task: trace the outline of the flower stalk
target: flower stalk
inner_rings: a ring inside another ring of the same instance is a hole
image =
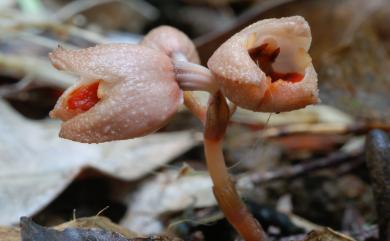
[[[181,89],[184,90],[184,104],[190,111],[193,114],[205,125],[207,106],[202,105],[196,98],[191,91],[205,91],[214,94],[219,88],[217,81],[214,78],[211,72],[205,67],[201,65],[194,63],[189,62],[185,55],[182,52],[178,51],[172,54],[173,65],[174,65],[176,81],[177,81]]]
[[[257,221],[251,214],[240,198],[234,185],[230,178],[225,162],[222,149],[223,139],[226,131],[230,116],[230,110],[222,93],[219,91],[210,97],[205,126],[204,137],[204,145],[207,165],[210,176],[213,182],[213,191],[220,208],[227,219],[234,227],[245,241],[263,241],[267,240],[266,235],[260,224]]]
[[[173,62],[175,67],[176,79],[183,90],[202,90],[210,93],[209,104],[207,108],[203,107],[189,91],[186,91],[184,95],[184,102],[191,112],[201,120],[205,127],[204,134],[204,147],[208,171],[213,183],[213,191],[220,208],[224,214],[226,218],[233,226],[245,241],[263,241],[267,240],[265,232],[255,218],[251,214],[241,199],[229,175],[227,166],[226,166],[222,147],[224,137],[232,111],[230,109],[222,92],[218,90],[219,86],[212,74],[206,67],[188,62],[183,54],[177,53],[173,55]]]

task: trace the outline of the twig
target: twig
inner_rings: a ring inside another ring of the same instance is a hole
[[[364,241],[368,239],[377,239],[378,237],[378,227],[375,225],[372,226],[358,232],[348,233],[350,232],[343,232],[341,233],[345,233],[353,237],[358,241]],[[303,239],[307,236],[302,234],[300,235],[295,235],[282,238],[277,241],[284,241],[301,240],[305,240]]]
[[[34,18],[27,16],[19,11],[12,10],[12,14],[0,12],[0,14],[4,15],[1,20],[5,20],[0,26],[3,31],[20,31],[26,29],[34,28],[42,30],[47,30],[63,34],[68,34],[82,38],[93,43],[98,43],[100,44],[109,42],[106,38],[94,32],[78,28],[74,26],[70,25],[63,24],[57,21],[53,20],[45,20]]]
[[[282,167],[272,171],[268,171],[260,173],[254,173],[248,176],[252,183],[259,184],[275,180],[282,179],[286,179],[296,177],[312,171],[331,167],[345,163],[348,161],[354,161],[358,156],[362,154],[363,150],[359,149],[357,150],[353,150],[348,152],[344,151],[335,152],[326,157],[311,161],[286,167]],[[238,179],[247,179],[248,177],[247,175]]]
[[[272,127],[262,130],[260,136],[263,138],[269,138],[285,136],[295,134],[304,134],[308,133],[313,134],[351,134],[349,133],[360,134],[366,133],[373,129],[380,129],[390,131],[390,124],[386,123],[357,123],[350,125],[342,123],[327,123],[309,124],[305,123],[303,124],[293,124],[285,126],[277,127]]]
[[[139,0],[128,1],[118,0],[77,0],[69,3],[63,7],[58,11],[54,14],[54,18],[59,20],[64,21],[82,12],[97,6],[106,4],[114,2],[118,2],[120,3],[129,5],[133,9],[146,18],[151,19],[155,19],[158,14],[158,10],[151,5],[146,2]]]
[[[57,87],[66,88],[73,84],[75,78],[72,76],[55,70],[48,61],[34,57],[12,55],[0,53],[0,67],[3,71],[2,70],[2,74],[6,74],[17,77],[22,78],[25,76],[29,76],[34,79],[35,83],[40,85],[53,86]]]
[[[108,41],[106,38],[100,35],[95,32],[89,31],[72,26],[54,22],[20,22],[16,24],[13,24],[15,25],[9,27],[9,30],[19,30],[29,28],[36,28],[44,30],[47,30],[59,33],[64,33],[79,37],[88,41],[99,44],[107,43]]]
[[[29,76],[26,76],[18,82],[17,83],[8,85],[0,86],[0,98],[5,97],[9,97],[17,93],[18,92],[25,90],[30,86],[31,86],[32,82],[33,82],[31,76],[27,75]]]
[[[274,0],[270,1],[261,1],[248,11],[244,14],[243,14],[232,24],[206,35],[204,35],[194,40],[198,50],[202,63],[207,63],[207,61],[215,50],[224,42],[235,33],[239,31],[250,24],[265,17],[261,14],[268,10],[287,3],[295,1],[296,0]]]
[[[10,41],[15,38],[21,39],[25,41],[50,49],[50,50],[58,47],[58,45],[68,49],[77,49],[77,47],[73,45],[66,43],[62,41],[52,39],[29,32],[23,31],[19,31],[17,32],[8,32],[0,36],[0,38]]]
[[[97,6],[107,4],[113,2],[121,2],[121,0],[75,0],[77,1],[72,1],[64,6],[56,12],[52,17],[61,21],[65,21],[74,16],[82,12]]]
[[[372,182],[373,190],[376,202],[376,206],[379,223],[380,240],[385,241],[390,241],[390,140],[387,134],[379,130],[373,130],[368,136],[367,140],[366,157],[367,165],[369,169]]]

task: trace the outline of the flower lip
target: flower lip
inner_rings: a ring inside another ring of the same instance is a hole
[[[87,111],[95,105],[99,100],[98,93],[99,81],[95,81],[90,84],[80,86],[80,87],[74,90],[73,91],[73,92],[69,94],[69,96],[67,100],[67,108],[70,110],[80,111],[82,112]]]
[[[103,81],[101,80],[85,80],[84,81],[82,77],[80,81],[79,79],[75,84],[64,91],[58,100],[53,110],[51,110],[49,114],[51,118],[59,119],[63,121],[66,121],[71,119],[78,115],[88,111],[98,104],[102,99],[101,88]]]
[[[280,47],[275,46],[265,43],[259,46],[248,50],[248,52],[251,58],[259,67],[266,75],[273,82],[280,80],[289,82],[294,83],[300,82],[304,77],[304,73],[300,73],[299,70],[292,72],[285,73],[279,72],[274,69],[273,65],[280,53]]]

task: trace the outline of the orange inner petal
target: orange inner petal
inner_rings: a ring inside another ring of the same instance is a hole
[[[293,82],[291,83],[296,83],[300,81],[304,78],[304,75],[296,72],[286,73],[281,73],[277,72],[273,69],[272,64],[280,53],[280,48],[275,48],[277,49],[270,48],[268,44],[263,44],[253,49],[249,50],[249,55],[253,60],[261,69],[269,78],[270,76],[272,83],[280,79],[284,81]]]
[[[84,112],[88,110],[94,106],[99,100],[97,93],[99,85],[99,81],[92,83],[88,85],[83,85],[76,89],[71,93],[70,94],[67,100],[67,107],[68,109],[77,111]]]
[[[302,74],[296,72],[288,73],[284,74],[273,71],[275,72],[271,73],[271,77],[272,81],[275,81],[279,79],[283,79],[282,80],[294,83],[300,82],[304,77]]]

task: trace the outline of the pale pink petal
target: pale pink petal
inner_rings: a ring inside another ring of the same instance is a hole
[[[310,104],[314,104],[319,101],[318,96],[317,75],[312,64],[306,68],[305,73],[304,79],[297,83],[292,83],[280,80],[277,81],[271,84],[267,90],[263,98],[259,104],[256,110],[263,112],[279,112],[290,111],[296,109],[302,108]]]

